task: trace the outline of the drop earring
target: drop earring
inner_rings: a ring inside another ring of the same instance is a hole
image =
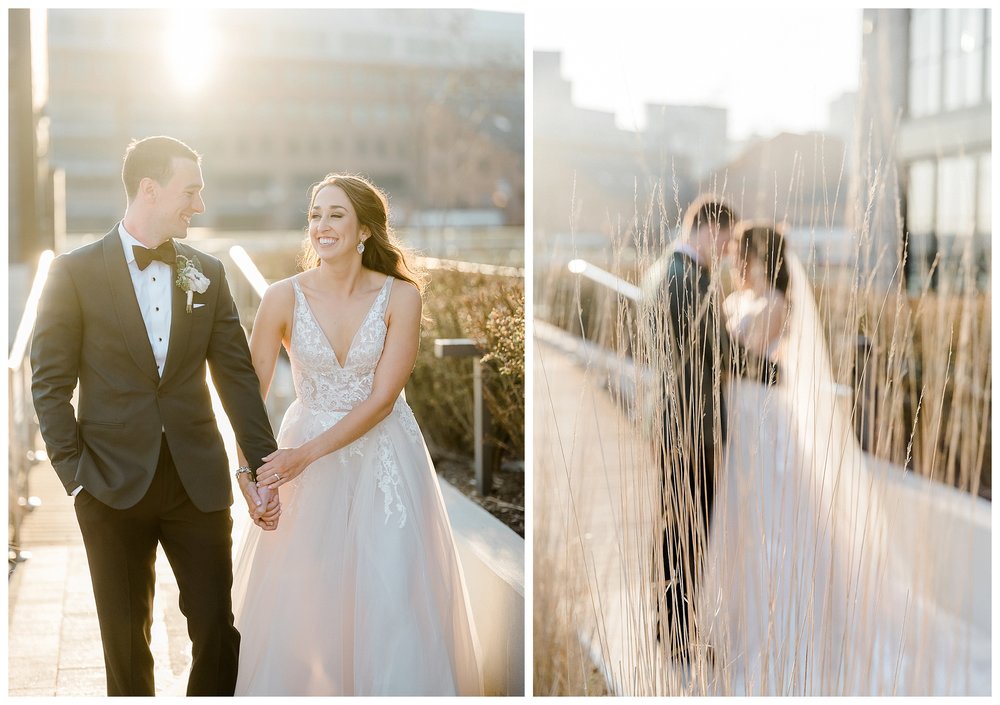
[[[364,253],[365,249],[364,241],[363,240],[358,242],[357,248],[356,248],[360,256]]]

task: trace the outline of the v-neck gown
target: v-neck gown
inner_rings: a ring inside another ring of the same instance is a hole
[[[388,416],[353,443],[318,460],[280,490],[283,509],[277,531],[265,532],[252,527],[239,551],[234,574],[234,614],[242,637],[236,695],[476,695],[482,693],[478,646],[461,567],[433,465],[413,413],[401,395]],[[389,277],[360,326],[342,367],[295,280],[294,318],[289,350],[296,395],[284,417],[278,437],[279,447],[296,447],[331,428],[369,396],[386,336],[385,312],[393,282]]]

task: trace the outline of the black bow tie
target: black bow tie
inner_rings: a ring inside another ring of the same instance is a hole
[[[175,262],[176,258],[174,245],[172,240],[168,240],[156,248],[152,249],[137,245],[132,246],[136,262],[140,270],[144,270],[153,260],[158,260],[171,265]]]

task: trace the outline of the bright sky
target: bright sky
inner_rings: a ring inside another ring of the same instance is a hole
[[[633,129],[643,127],[645,102],[720,106],[729,108],[729,138],[742,139],[755,132],[767,136],[782,131],[804,131],[826,128],[828,104],[845,91],[857,89],[861,47],[861,9],[845,8],[664,7],[659,9],[619,7],[608,4],[603,9],[583,8],[570,10],[541,7],[530,10],[530,30],[535,50],[562,50],[562,74],[573,84],[573,100],[578,106],[614,111],[620,128]]]

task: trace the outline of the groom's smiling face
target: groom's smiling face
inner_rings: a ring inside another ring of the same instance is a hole
[[[156,222],[156,228],[168,237],[183,238],[187,237],[187,230],[194,215],[205,211],[205,205],[201,195],[204,184],[200,167],[197,162],[185,158],[175,157],[172,162],[173,172],[167,184],[157,184],[153,216]]]

